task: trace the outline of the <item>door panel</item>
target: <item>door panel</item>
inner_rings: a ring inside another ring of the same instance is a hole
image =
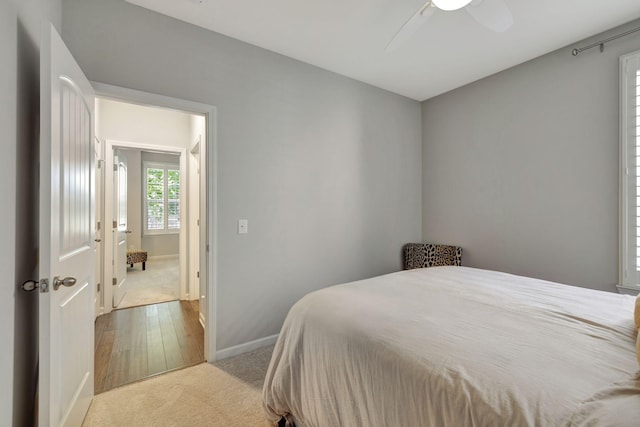
[[[48,292],[41,289],[39,305],[39,410],[38,421],[40,426],[80,426],[93,395],[94,299],[95,270],[93,225],[94,221],[94,159],[93,146],[94,124],[93,118],[94,96],[92,88],[53,27],[49,25],[43,33],[44,38],[41,53],[41,125],[40,158],[40,266],[39,277],[49,279]],[[56,278],[74,278],[63,282],[61,286],[56,285]]]
[[[114,209],[114,217],[116,221],[114,244],[114,260],[115,264],[114,269],[116,279],[113,291],[113,308],[117,307],[120,303],[126,292],[127,280],[126,282],[127,268],[126,259],[128,226],[127,215],[127,159],[117,149],[114,155],[114,163],[115,167],[114,174],[114,201],[113,205]]]
[[[81,347],[76,345],[76,336],[88,336],[90,333],[89,329],[93,329],[93,321],[76,324],[78,318],[93,318],[92,303],[90,288],[90,282],[87,280],[74,286],[78,289],[71,289],[71,295],[65,295],[65,299],[61,301],[58,308],[60,321],[60,330],[75,331],[73,335],[64,333],[61,338],[61,349],[75,348],[75,352],[69,352],[65,355],[66,360],[62,361],[66,366],[64,379],[61,383],[61,408],[73,408],[75,396],[80,388],[88,379],[88,374],[86,370],[86,360],[93,357],[93,347]]]

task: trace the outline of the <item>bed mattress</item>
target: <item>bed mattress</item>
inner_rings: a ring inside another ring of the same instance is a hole
[[[463,267],[437,267],[405,271],[323,289],[307,295],[292,307],[285,321],[274,350],[263,389],[264,408],[269,419],[275,423],[284,416],[301,427],[374,426],[556,426],[562,425],[640,426],[640,380],[635,349],[636,332],[633,321],[634,297],[564,285],[503,273]]]

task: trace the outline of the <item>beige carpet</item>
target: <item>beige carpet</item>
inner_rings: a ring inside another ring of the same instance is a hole
[[[269,346],[247,354],[223,360],[212,365],[206,363],[172,372],[105,392],[95,396],[82,427],[177,426],[199,427],[204,426],[254,426],[265,427],[271,425],[266,421],[261,402],[261,390],[273,347]]]
[[[127,291],[117,308],[119,309],[151,304],[170,301],[179,299],[180,280],[179,273],[179,258],[178,256],[171,258],[151,259],[146,262],[146,270],[143,272],[141,263],[134,264],[134,268],[127,267]]]

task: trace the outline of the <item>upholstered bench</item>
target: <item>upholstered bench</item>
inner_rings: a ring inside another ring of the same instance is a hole
[[[144,271],[146,266],[145,266],[147,259],[147,251],[137,250],[127,250],[127,262],[133,269],[134,263],[142,263],[142,270]]]
[[[405,270],[438,266],[461,266],[462,248],[460,247],[447,245],[415,243],[409,243],[404,246],[404,268]]]

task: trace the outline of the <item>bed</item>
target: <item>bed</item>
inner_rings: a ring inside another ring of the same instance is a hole
[[[320,290],[306,295],[291,308],[277,341],[263,387],[263,403],[268,419],[275,424],[287,422],[298,427],[377,426],[640,426],[640,380],[634,322],[634,297],[575,287],[487,270],[445,266],[404,271]]]

